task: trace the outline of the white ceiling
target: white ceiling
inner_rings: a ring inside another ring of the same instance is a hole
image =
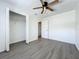
[[[41,10],[42,9],[37,10],[33,10],[34,6],[35,7],[41,6],[40,0],[2,0],[2,1],[14,6],[16,6],[26,10],[26,11],[30,11],[28,12],[33,14],[34,13],[36,15],[40,14]],[[56,10],[53,12],[51,12],[47,10],[43,13],[46,13],[42,15],[52,14],[57,13],[58,13],[70,10],[74,9],[74,7],[78,4],[79,0],[60,0],[60,3],[54,6],[50,6]],[[53,0],[47,0],[45,1],[51,2]]]

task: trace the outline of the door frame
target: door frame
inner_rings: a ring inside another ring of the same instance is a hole
[[[10,45],[9,47],[10,42],[10,38],[8,37],[10,37],[9,30],[10,29],[9,26],[10,25],[9,22],[9,18],[10,14],[9,16],[10,13],[8,12],[12,11],[19,14],[24,15],[26,18],[26,43],[29,43],[29,15],[20,11],[16,10],[12,9],[14,10],[7,8],[6,9],[6,15],[5,28],[6,28],[5,31],[5,49],[6,51],[10,51]]]

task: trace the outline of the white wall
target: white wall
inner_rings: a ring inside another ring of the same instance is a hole
[[[10,43],[16,43],[17,42],[26,40],[26,17],[22,15],[16,13],[10,12]]]
[[[76,8],[76,45],[79,51],[79,4]]]
[[[6,14],[6,9],[1,7],[0,5],[0,52],[5,50],[5,19],[6,21],[5,17],[6,19],[5,12]]]
[[[5,27],[8,27],[8,21],[6,21],[8,17],[8,15],[5,15],[9,12],[5,10],[7,9],[5,8],[10,8],[11,10],[16,11],[22,14],[26,14],[27,16],[27,13],[20,9],[18,9],[15,5],[15,7],[7,4],[0,1],[0,52],[7,50],[8,51],[7,47],[8,49],[8,45],[6,45],[6,42],[9,42],[8,40],[6,41],[6,39],[10,38],[8,36],[10,35],[6,35],[10,33],[6,33],[8,30],[9,29]]]
[[[61,14],[55,15],[44,19],[47,20],[48,20],[48,24],[49,26],[48,25],[49,31],[48,29],[49,35],[49,39],[51,39],[61,41],[70,43],[74,44],[75,42],[75,11],[68,11],[70,12],[66,12]],[[45,27],[42,28],[45,29]],[[44,31],[43,34],[45,33]],[[45,25],[45,24],[44,23],[44,25]]]
[[[29,32],[30,38],[29,36],[30,39],[29,40],[30,42],[38,39],[38,19],[33,16],[30,16],[29,23],[30,21],[29,26]]]
[[[43,20],[42,21],[42,37],[44,38],[48,38],[49,37],[49,33],[48,35],[49,32],[48,29],[49,31],[48,24],[49,20],[47,19]]]
[[[5,20],[6,16],[6,8],[10,8],[10,10],[15,11],[21,14],[28,15],[28,18],[26,18],[30,20],[27,20],[28,22],[27,26],[28,28],[27,32],[28,31],[27,35],[28,37],[27,36],[28,40],[27,38],[28,42],[31,41],[39,39],[38,38],[38,19],[36,19],[36,18],[33,13],[33,15],[26,14],[29,13],[27,11],[17,7],[17,6],[10,5],[6,3],[0,1],[0,7],[1,5],[0,10],[0,52],[4,51],[5,49],[6,51],[5,44],[5,39],[6,41],[5,36],[6,35],[9,33],[5,34],[4,32],[8,30],[5,30],[6,27],[5,22],[6,18]],[[7,15],[7,17],[8,17],[8,16]],[[7,21],[6,22],[7,24]]]

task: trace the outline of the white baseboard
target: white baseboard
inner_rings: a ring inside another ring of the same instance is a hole
[[[78,51],[79,51],[79,45],[76,41],[75,44],[75,45]]]
[[[76,49],[79,51],[79,48]]]
[[[76,45],[78,52],[79,50],[79,46]]]
[[[4,50],[0,50],[0,53],[6,51]]]
[[[30,39],[29,42],[31,42],[39,39],[37,38],[33,39]]]

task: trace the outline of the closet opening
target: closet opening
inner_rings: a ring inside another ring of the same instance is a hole
[[[16,48],[18,46],[22,44],[25,44],[26,43],[26,16],[19,14],[12,11],[9,11],[9,46],[11,50],[12,48],[14,48],[14,47]],[[14,46],[13,46],[14,45]],[[16,47],[15,47],[16,46]]]

